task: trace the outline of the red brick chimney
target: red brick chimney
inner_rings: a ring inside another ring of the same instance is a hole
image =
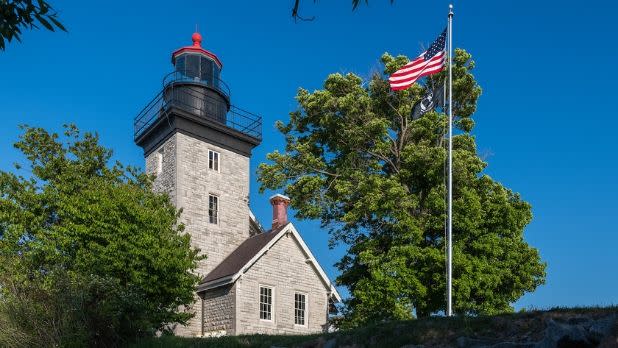
[[[274,230],[279,227],[284,225],[288,223],[287,211],[287,207],[290,202],[290,198],[281,194],[277,194],[270,197],[270,201],[273,207],[273,211],[272,230]]]

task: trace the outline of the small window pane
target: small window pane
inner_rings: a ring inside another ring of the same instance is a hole
[[[185,65],[185,57],[186,56],[182,55],[176,58],[176,71],[183,75],[185,75],[186,66]]]
[[[219,67],[215,64],[213,64],[214,75],[213,78],[213,83],[215,88],[219,88],[220,86],[219,82],[220,80],[220,72]]]
[[[212,86],[213,84],[213,64],[212,60],[209,59],[204,57],[201,57],[201,69],[200,74],[201,78],[207,85]]]
[[[295,296],[295,324],[298,325],[305,325],[306,309],[306,296],[303,294],[296,293]]]
[[[211,150],[209,150],[209,169],[216,170],[214,171],[219,171],[219,153]]]
[[[267,287],[260,287],[260,319],[267,320],[272,320],[272,289]]]
[[[200,57],[196,55],[187,55],[186,57],[185,66],[186,70],[185,71],[185,75],[190,78],[193,79],[199,80],[200,78]]]
[[[218,222],[218,197],[213,195],[209,195],[209,205],[208,209],[209,215],[209,222],[213,224],[217,224]]]

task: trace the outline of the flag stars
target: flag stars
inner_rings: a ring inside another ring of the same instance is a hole
[[[432,44],[426,52],[423,58],[427,61],[440,52],[445,50],[446,36],[446,28],[441,34]]]

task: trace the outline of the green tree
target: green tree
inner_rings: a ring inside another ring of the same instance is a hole
[[[0,0],[0,50],[4,50],[6,42],[11,42],[13,38],[21,42],[22,29],[39,29],[38,24],[53,32],[56,28],[66,32],[65,27],[58,21],[57,14],[49,3],[43,0]]]
[[[29,161],[25,176],[9,172],[0,172],[0,322],[13,328],[13,334],[20,333],[23,345],[115,345],[139,336],[150,335],[170,324],[186,322],[191,316],[177,308],[192,304],[194,289],[199,279],[193,272],[200,257],[198,251],[190,247],[190,239],[178,222],[179,213],[165,195],[151,191],[151,177],[118,163],[108,167],[112,152],[98,144],[98,136],[89,133],[81,134],[75,126],[66,126],[64,138],[39,128],[23,127],[24,131],[15,145]],[[0,329],[0,346],[6,337],[6,332]]]
[[[352,325],[374,321],[427,316],[445,309],[445,143],[446,115],[433,111],[415,120],[410,117],[413,105],[425,94],[427,87],[417,84],[404,91],[392,92],[383,74],[375,74],[367,85],[355,74],[332,74],[326,79],[323,89],[310,92],[301,88],[296,96],[300,109],[291,113],[289,123],[276,123],[287,142],[284,154],[276,151],[267,155],[271,163],[260,165],[258,172],[262,190],[283,188],[290,197],[298,218],[319,219],[331,236],[331,245],[343,243],[350,248],[337,266],[341,272],[337,282],[348,287],[353,297],[347,303],[345,324]],[[477,155],[472,118],[481,90],[471,73],[475,63],[466,51],[457,48],[453,68],[454,111],[457,134],[454,138],[454,311],[460,314],[488,314],[512,310],[511,303],[544,282],[545,266],[536,250],[523,241],[523,230],[532,218],[530,205],[513,192],[483,173],[486,163]],[[406,57],[383,54],[384,74],[390,74],[409,61]],[[443,86],[446,72],[442,72],[427,78],[427,86]]]

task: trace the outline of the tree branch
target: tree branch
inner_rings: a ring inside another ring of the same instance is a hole
[[[294,19],[296,23],[297,20],[306,21],[313,21],[315,18],[315,16],[309,17],[310,18],[305,18],[299,15],[298,10],[299,12],[299,8],[300,0],[295,0],[295,2],[292,11],[292,16]]]

